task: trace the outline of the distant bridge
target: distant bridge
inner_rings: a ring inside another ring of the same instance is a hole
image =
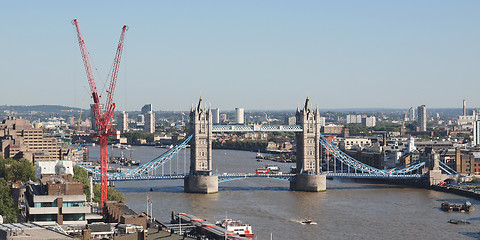
[[[431,159],[413,161],[407,165],[390,169],[379,169],[368,165],[350,156],[341,150],[320,133],[319,111],[312,108],[308,98],[303,109],[297,109],[296,115],[297,125],[213,125],[211,111],[204,107],[201,98],[197,107],[192,107],[190,114],[190,120],[191,134],[163,154],[152,160],[137,167],[131,168],[125,171],[114,173],[108,173],[108,181],[132,181],[186,179],[184,184],[190,183],[188,192],[203,192],[206,184],[210,185],[205,193],[214,192],[218,189],[218,182],[223,182],[248,178],[269,178],[289,181],[295,186],[292,190],[308,191],[317,189],[318,183],[325,183],[324,177],[341,178],[388,179],[425,179],[431,184],[436,184],[446,177],[458,174],[447,165],[438,159],[438,154]],[[295,174],[288,173],[278,174],[236,173],[213,174],[212,163],[212,151],[211,146],[212,134],[221,132],[295,132],[297,140],[297,168]],[[175,157],[189,142],[191,146],[190,171],[180,174],[163,174],[164,165]],[[100,176],[100,170],[78,164],[91,173]],[[333,169],[327,169],[327,172],[322,172],[322,164],[329,166],[333,165]],[[322,158],[326,152],[331,158]],[[162,174],[158,175],[156,170],[161,168]]]
[[[408,180],[420,179],[425,178],[425,175],[419,174],[397,175],[384,175],[361,173],[346,173],[324,172],[328,178],[341,178],[364,179],[385,179]],[[249,178],[266,178],[289,181],[292,181],[296,174],[290,173],[277,173],[267,174],[245,173],[226,173],[218,175],[219,183]],[[185,178],[188,174],[170,174],[166,175],[154,175],[132,176],[131,177],[127,176],[109,177],[107,181],[138,181],[161,180],[180,180]],[[98,182],[101,180],[97,177],[93,179],[94,182]]]

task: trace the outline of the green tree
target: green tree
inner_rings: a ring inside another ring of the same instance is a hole
[[[4,220],[4,223],[15,223],[17,220],[18,210],[14,205],[13,196],[12,198],[11,190],[8,186],[6,180],[2,178],[0,178],[0,215],[2,215]]]
[[[107,195],[107,200],[110,201],[125,201],[125,199],[124,195],[116,190],[112,187],[108,187],[107,190],[108,194]],[[94,194],[93,201],[98,203],[100,202],[101,194],[101,185],[99,184],[95,184],[93,188],[93,189]]]
[[[133,144],[139,143],[139,139],[146,139],[146,141],[152,143],[154,138],[154,134],[153,133],[141,132],[124,132],[126,133],[122,133],[121,136],[127,138],[128,143]]]
[[[90,186],[89,182],[88,173],[85,169],[76,165],[73,166],[74,174],[73,179],[79,181],[81,181],[83,185],[83,193],[86,195],[87,199],[90,199]]]
[[[4,179],[8,182],[10,181],[13,182],[19,181],[26,182],[31,179],[32,180],[36,180],[35,175],[35,169],[33,165],[30,161],[26,159],[22,159],[16,160],[11,158],[5,159],[1,158],[0,161],[0,177]]]

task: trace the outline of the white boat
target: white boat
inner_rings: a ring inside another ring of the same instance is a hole
[[[318,223],[314,222],[309,218],[305,218],[301,223],[304,225],[314,225]]]
[[[225,220],[219,221],[216,222],[216,225],[224,228],[228,231],[235,233],[233,234],[238,234],[239,236],[249,238],[253,238],[255,237],[252,231],[252,229],[251,225],[247,224],[244,223],[238,220],[226,219]]]
[[[278,165],[272,164],[268,164],[264,167],[266,168],[273,172],[277,172],[281,169],[279,169]]]

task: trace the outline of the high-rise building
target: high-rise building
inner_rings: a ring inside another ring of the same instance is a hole
[[[244,115],[244,109],[242,108],[235,108],[236,112],[236,124],[245,124]]]
[[[117,120],[117,130],[121,132],[125,132],[128,131],[128,113],[127,113],[124,111],[118,115]]]
[[[418,106],[417,112],[418,114],[418,124],[419,130],[420,132],[424,132],[427,131],[427,127],[426,124],[427,120],[426,107],[425,105],[420,105],[422,106]]]
[[[473,140],[472,144],[475,146],[480,144],[480,120],[475,120],[473,123]]]
[[[296,125],[296,117],[294,116],[290,117],[285,117],[285,124],[290,125]]]
[[[145,104],[141,109],[141,114],[145,115],[146,114],[149,112],[153,112],[152,105],[153,104]]]
[[[213,124],[219,124],[220,122],[220,113],[219,108],[216,108],[212,109],[212,114]]]
[[[464,98],[463,103],[463,116],[466,116],[466,101]]]
[[[368,117],[362,118],[362,125],[363,125],[367,127],[375,127],[376,125],[376,120],[375,116],[372,116]]]
[[[413,136],[410,136],[408,140],[407,147],[408,154],[409,153],[413,153],[416,149],[415,142]]]
[[[415,121],[416,117],[415,113],[415,109],[412,107],[411,107],[408,112],[408,117],[410,121]]]
[[[362,123],[362,115],[347,115],[346,118],[347,123]]]
[[[320,127],[322,127],[326,126],[326,118],[324,117],[320,117],[319,120]]]
[[[155,114],[151,111],[150,111],[145,114],[145,118],[144,131],[150,133],[154,133],[155,131]]]

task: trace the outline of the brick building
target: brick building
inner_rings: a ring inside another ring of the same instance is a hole
[[[33,162],[40,161],[48,161],[64,159],[66,155],[73,156],[75,161],[83,158],[82,150],[79,150],[75,148],[67,149],[69,148],[62,148],[55,138],[45,138],[43,135],[43,130],[38,128],[33,128],[31,124],[27,120],[10,117],[4,120],[0,124],[0,154],[5,158],[12,158],[16,159],[23,158],[27,159]]]

